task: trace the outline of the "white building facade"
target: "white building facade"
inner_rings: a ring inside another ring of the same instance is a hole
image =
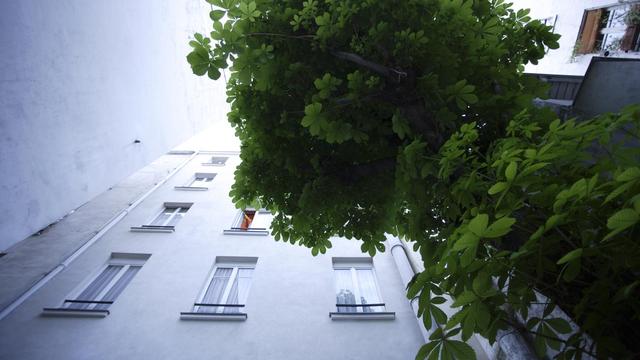
[[[0,339],[0,359],[198,359],[205,358],[250,359],[412,359],[426,338],[405,291],[408,258],[398,263],[399,252],[388,251],[371,258],[361,253],[359,242],[336,238],[326,255],[313,257],[308,249],[274,241],[267,231],[271,214],[259,209],[236,210],[228,195],[235,167],[239,161],[238,153],[222,153],[178,151],[164,156],[155,164],[168,175],[105,224],[85,223],[92,231],[52,263],[52,268],[40,271],[40,275],[19,272],[20,267],[36,266],[38,256],[47,256],[46,248],[26,248],[21,257],[11,253],[0,259],[1,282],[7,285],[30,276],[10,293],[0,293]],[[52,232],[74,220],[75,212],[52,227]],[[56,240],[62,241],[73,234],[61,232]]]
[[[217,122],[225,122],[226,105],[224,98],[224,83],[194,76],[185,58],[189,51],[188,40],[194,31],[204,31],[210,27],[209,4],[200,0],[176,1],[141,1],[115,0],[106,2],[21,0],[0,2],[0,9],[0,113],[0,211],[4,214],[0,219],[0,253],[9,252],[12,245],[41,230],[105,191],[176,146]]]

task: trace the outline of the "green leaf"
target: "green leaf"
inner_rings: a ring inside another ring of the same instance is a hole
[[[549,230],[556,226],[564,219],[565,215],[566,214],[555,214],[546,220],[545,225],[545,231]]]
[[[495,184],[488,190],[488,194],[490,195],[493,195],[501,192],[508,188],[508,183],[504,182],[499,182]]]
[[[510,182],[515,178],[517,170],[517,164],[515,161],[511,161],[513,162],[510,162],[505,171],[505,175],[506,179]]]
[[[605,204],[614,199],[626,191],[634,185],[635,185],[634,182],[627,182],[622,185],[618,187],[614,190],[606,197],[604,202]]]
[[[221,10],[212,10],[209,14],[211,19],[214,21],[218,21],[219,20],[225,15],[225,11]]]
[[[472,292],[467,290],[458,296],[456,298],[451,307],[458,307],[463,306],[477,299],[477,296]]]
[[[482,237],[487,227],[488,221],[488,215],[486,214],[479,214],[475,217],[469,222],[468,227],[476,236],[481,237]]]
[[[544,321],[550,326],[558,333],[563,334],[567,334],[572,332],[572,329],[568,321],[565,320],[560,318],[551,318],[553,319],[548,319]]]
[[[446,324],[448,319],[446,313],[440,309],[440,308],[435,305],[431,305],[430,308],[433,318],[436,322],[437,324],[442,325]]]
[[[454,359],[474,360],[476,359],[476,355],[473,349],[466,343],[461,341],[453,340],[447,340],[445,344],[449,349]]]
[[[213,66],[209,66],[207,73],[208,77],[213,80],[218,80],[216,79],[220,78],[221,74],[219,70]]]
[[[574,280],[579,274],[581,269],[581,260],[582,259],[578,258],[574,260],[567,263],[564,269],[562,277],[566,282],[570,282]]]
[[[423,345],[419,350],[415,358],[417,360],[424,360],[430,353],[436,349],[436,348],[440,343],[436,341],[432,341],[428,343]]]
[[[489,226],[483,234],[483,237],[491,238],[495,238],[503,236],[511,231],[511,226],[516,222],[515,218],[504,217],[499,219]]]
[[[631,167],[633,168],[626,169],[624,172],[617,176],[615,178],[616,181],[625,182],[633,180],[640,178],[640,168],[636,167]]]
[[[476,235],[470,232],[464,234],[461,238],[457,240],[453,247],[453,250],[458,251],[476,246],[477,246],[478,243],[480,238]]]
[[[607,224],[607,228],[615,230],[622,230],[634,225],[640,218],[635,210],[631,209],[624,209],[617,212],[608,219]]]
[[[446,300],[444,297],[438,296],[431,299],[431,301],[432,304],[441,304],[447,301]]]
[[[558,263],[556,264],[563,264],[570,261],[581,257],[584,249],[580,248],[572,251],[568,253],[556,262]]]

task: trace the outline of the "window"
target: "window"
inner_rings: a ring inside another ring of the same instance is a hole
[[[548,18],[539,19],[541,23],[549,27],[550,25],[552,33],[555,29],[555,27],[557,20],[557,15],[553,15],[555,16],[546,17]]]
[[[218,257],[213,269],[204,287],[193,306],[192,312],[181,313],[181,319],[223,319],[244,320],[247,316],[243,310],[250,288],[257,258]]]
[[[132,227],[130,231],[139,232],[173,232],[178,221],[180,221],[191,207],[192,203],[165,203],[163,208],[159,214],[155,216],[149,224],[138,227]]]
[[[391,313],[385,312],[385,305],[382,301],[378,288],[375,274],[371,258],[333,258],[333,264],[335,280],[336,304],[337,312],[329,315],[333,318],[348,318],[340,315],[369,316],[367,315],[374,315],[369,318],[394,318],[396,313]]]
[[[267,210],[262,209],[258,210],[251,208],[240,211],[236,216],[232,224],[231,229],[223,231],[226,234],[248,234],[267,235],[269,234],[268,229],[271,222],[271,213]]]
[[[584,13],[582,22],[578,36],[577,52],[581,54],[591,53],[601,51],[636,51],[640,50],[640,26],[633,20],[637,15],[634,14],[640,13],[640,3],[633,4],[622,4],[603,8],[587,10]]]
[[[213,180],[217,174],[213,173],[195,173],[193,177],[186,186],[176,186],[175,189],[180,190],[208,190],[209,185]]]
[[[149,257],[149,254],[131,254],[113,253],[109,261],[103,267],[98,274],[76,291],[57,308],[45,308],[44,313],[48,315],[70,315],[97,316],[101,317],[106,316],[109,312],[107,310],[135,276]]]
[[[212,156],[208,162],[201,163],[203,164],[201,165],[218,166],[223,166],[225,165],[228,158],[229,157]]]

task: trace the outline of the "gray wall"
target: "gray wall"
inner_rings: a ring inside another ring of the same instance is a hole
[[[55,221],[217,120],[223,120],[225,112],[223,81],[218,83],[192,75],[186,60],[188,37],[195,31],[207,31],[209,5],[201,0],[163,1],[6,0],[0,4],[0,169],[0,233],[0,251]]]
[[[388,310],[396,312],[396,320],[331,321],[328,314],[335,309],[335,295],[331,256],[363,256],[356,241],[336,239],[333,247],[325,256],[311,257],[309,249],[273,241],[271,236],[224,235],[222,231],[230,226],[237,212],[227,195],[233,179],[233,171],[239,159],[235,156],[223,167],[206,167],[199,164],[208,158],[201,154],[152,194],[72,264],[43,287],[0,323],[0,359],[200,359],[205,358],[240,359],[412,359],[423,342],[416,318],[406,298],[403,284],[390,253],[379,254],[373,260],[382,298]],[[109,258],[112,252],[148,253],[152,255],[142,269],[110,308],[111,314],[101,319],[73,318],[48,318],[39,316],[43,307],[58,306],[63,299]],[[246,256],[259,257],[246,304],[247,320],[243,322],[187,321],[179,319],[179,312],[190,311],[217,256]],[[132,233],[128,228],[144,224],[158,212],[165,201],[195,203],[178,225],[174,233]],[[172,187],[186,184],[195,172],[218,172],[210,189],[204,192],[177,191]]]

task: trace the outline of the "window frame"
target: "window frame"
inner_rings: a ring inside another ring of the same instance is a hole
[[[355,305],[367,305],[361,303],[361,284],[356,270],[370,270],[373,276],[373,283],[375,286],[377,298],[382,302],[382,296],[377,278],[377,275],[373,263],[359,262],[334,262],[333,266],[334,274],[334,285],[337,285],[337,279],[335,270],[350,270],[352,284],[356,301]],[[364,309],[365,306],[356,307],[354,312],[365,313]],[[371,311],[374,312],[384,312],[386,305],[384,306],[372,306],[376,309],[382,308],[382,311]],[[350,311],[339,311],[339,307],[336,305],[338,312],[347,313]]]
[[[173,187],[177,190],[205,191],[209,190],[209,184],[211,184],[217,175],[217,173],[206,173],[196,172],[189,180],[186,185]],[[206,180],[198,183],[198,178],[202,178]],[[206,179],[210,179],[207,182]]]
[[[42,314],[46,316],[69,316],[92,317],[104,317],[110,313],[109,309],[126,289],[137,274],[134,275],[120,292],[110,301],[101,300],[106,296],[127,272],[132,267],[139,267],[139,272],[152,254],[126,253],[112,253],[107,261],[89,276],[82,281],[61,301],[57,307],[49,308],[44,308]],[[107,284],[101,291],[90,299],[78,299],[110,266],[122,266],[117,273]],[[72,308],[76,301],[86,301],[95,301],[95,303],[89,303],[86,308]]]
[[[241,308],[245,308],[253,282],[258,258],[256,257],[217,257],[212,267],[196,298],[196,302],[193,304],[190,312],[181,312],[180,317],[183,320],[246,320],[248,316],[246,312],[239,311],[237,312],[225,312],[225,306],[217,306],[215,310],[209,312],[200,310],[208,307],[197,304],[203,304],[204,298],[207,292],[212,285],[216,271],[221,268],[232,268],[232,272],[227,281],[222,292],[222,297],[219,304],[230,305],[239,305],[234,307]],[[228,303],[230,293],[237,278],[240,269],[249,269],[253,270],[250,283],[247,292],[247,297],[243,303],[235,304]]]
[[[131,227],[129,231],[136,232],[154,232],[171,233],[175,231],[175,227],[177,224],[193,206],[193,203],[177,202],[165,202],[161,210],[155,213],[155,215],[147,221],[144,225]],[[162,225],[154,225],[153,223],[166,212],[167,209],[175,209],[163,223]],[[182,214],[174,225],[168,225],[178,214]],[[182,208],[186,211],[181,212]]]
[[[217,166],[221,167],[226,165],[226,163],[229,159],[229,156],[224,156],[214,155],[210,157],[208,162],[203,162],[202,165],[205,166]],[[216,159],[220,159],[218,160],[216,162]]]
[[[245,208],[246,209],[239,210],[233,220],[230,228],[223,230],[223,233],[227,235],[257,235],[264,236],[269,235],[269,227],[251,227],[251,224],[255,223],[257,217],[273,215],[270,211],[265,209]],[[254,213],[252,220],[247,229],[241,227],[244,217],[246,211],[253,211]]]
[[[382,293],[373,261],[373,259],[368,257],[360,258],[348,258],[334,257],[332,260],[333,284],[335,308],[336,312],[330,312],[329,316],[333,320],[391,320],[395,319],[395,312],[386,311],[387,305],[383,301]],[[354,305],[368,305],[361,302],[361,282],[358,277],[357,270],[370,270],[372,275],[377,297],[380,305],[369,307],[375,310],[368,312],[364,311],[367,306],[354,306],[355,311],[341,311],[337,303],[337,288],[338,282],[336,270],[349,270],[351,275],[351,281],[354,288],[354,295],[356,302]]]

